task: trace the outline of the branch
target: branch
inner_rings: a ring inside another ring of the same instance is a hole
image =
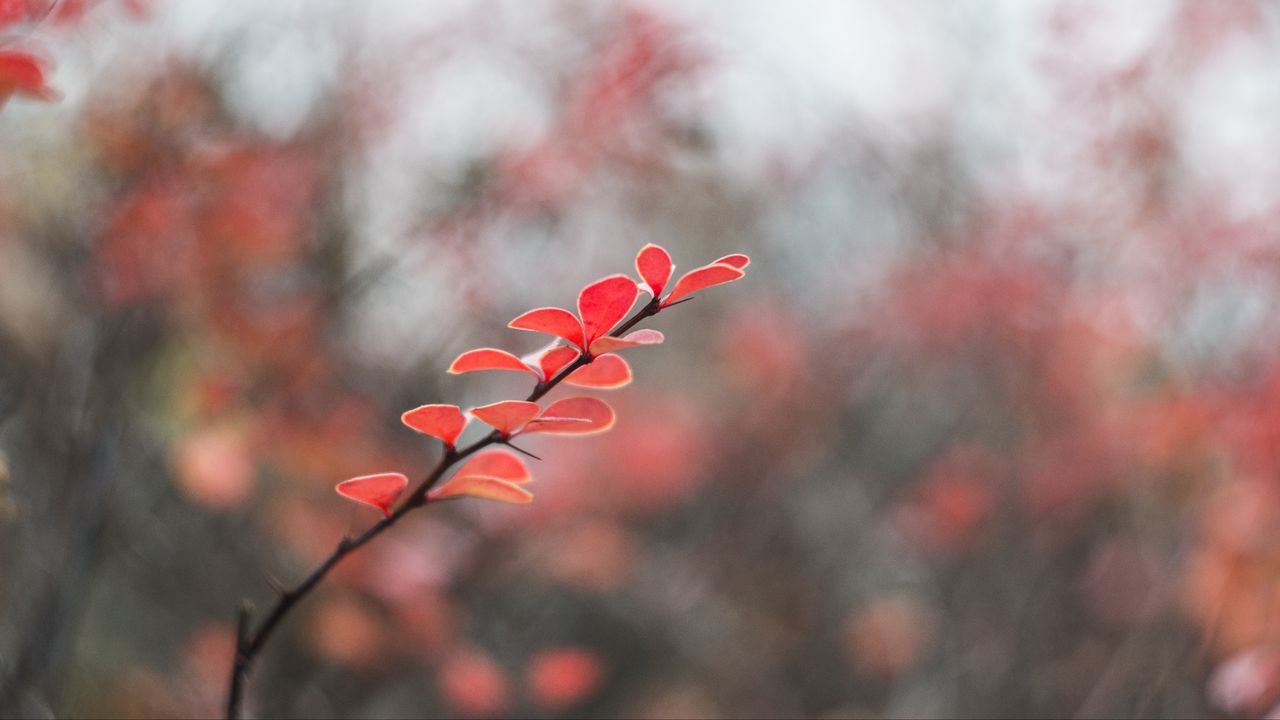
[[[505,443],[501,434],[496,430],[460,450],[448,450],[432,471],[420,482],[395,511],[354,538],[344,536],[330,556],[296,587],[281,593],[275,604],[256,629],[252,630],[251,606],[247,602],[241,607],[238,618],[236,650],[232,666],[226,705],[226,715],[229,720],[240,717],[245,680],[253,662],[279,624],[298,603],[311,592],[342,559],[396,524],[404,516],[427,503],[427,493],[455,464],[478,451],[492,445]],[[537,384],[525,401],[536,402],[572,373],[593,360],[586,350],[552,378]],[[656,315],[663,309],[655,297],[609,335],[618,338],[646,318]]]

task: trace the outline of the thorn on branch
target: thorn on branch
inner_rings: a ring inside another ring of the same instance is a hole
[[[508,440],[503,440],[502,444],[520,453],[537,460],[541,461],[542,458],[520,447],[515,445]]]
[[[271,589],[276,592],[282,594],[286,592],[287,588],[283,581],[282,581],[274,575],[268,574],[266,580]]]

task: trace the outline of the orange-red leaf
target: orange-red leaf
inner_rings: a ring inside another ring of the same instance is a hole
[[[572,347],[561,346],[549,350],[539,358],[539,365],[544,380],[548,380],[554,377],[565,367],[578,358],[579,351]]]
[[[459,374],[478,371],[493,370],[508,370],[532,373],[536,375],[535,371],[514,355],[506,351],[494,348],[480,348],[465,352],[458,356],[449,367],[448,372],[452,374]]]
[[[582,435],[604,432],[611,428],[615,421],[615,414],[612,408],[605,402],[596,398],[584,397],[573,397],[557,401],[544,410],[539,418],[529,423],[525,432],[535,432]]]
[[[591,352],[595,355],[614,352],[621,349],[644,345],[659,344],[664,341],[664,336],[660,331],[649,329],[643,329],[632,332],[621,338],[607,336],[596,340],[591,345]]]
[[[674,267],[671,257],[665,249],[655,244],[647,244],[641,249],[636,258],[635,265],[638,273],[654,297],[659,297],[672,273]]]
[[[532,501],[533,497],[532,493],[513,483],[500,478],[480,475],[467,475],[465,476],[456,476],[442,486],[430,492],[428,497],[433,500],[440,500],[452,497],[469,496],[516,504],[526,504]]]
[[[473,408],[471,411],[474,416],[506,435],[510,435],[521,428],[538,415],[540,408],[536,403],[516,400],[499,402],[484,406]]]
[[[352,500],[378,508],[387,516],[391,515],[390,507],[408,484],[408,479],[401,473],[382,473],[353,478],[340,483],[334,488],[338,493]]]
[[[638,291],[635,280],[620,274],[607,277],[589,285],[580,292],[578,299],[578,308],[587,344],[606,334],[624,318],[634,304]]]
[[[713,263],[690,271],[680,278],[675,285],[673,291],[662,303],[664,307],[682,298],[700,290],[739,279],[744,276],[743,271],[732,266]]]
[[[750,258],[743,254],[732,254],[723,257],[715,261],[711,264],[729,265],[740,270],[745,270],[750,264]]]
[[[429,404],[413,409],[402,414],[402,423],[416,431],[440,439],[451,448],[466,427],[467,419],[458,406],[445,404]]]
[[[457,471],[457,476],[476,475],[493,477],[517,484],[522,484],[530,481],[533,477],[523,459],[512,453],[502,450],[494,449],[480,452],[463,464]]]
[[[632,381],[632,373],[630,367],[623,358],[612,354],[605,354],[597,357],[590,363],[574,371],[564,380],[565,384],[602,389],[611,389],[623,387]]]
[[[511,328],[545,333],[560,337],[580,347],[584,347],[583,329],[582,324],[577,317],[568,311],[560,308],[550,307],[545,307],[531,310],[512,320],[507,326]]]
[[[0,51],[0,105],[15,92],[30,97],[43,100],[56,100],[60,95],[47,85],[41,61],[31,54],[14,51]]]

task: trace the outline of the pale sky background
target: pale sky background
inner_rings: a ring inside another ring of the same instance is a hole
[[[859,288],[873,289],[884,268],[920,230],[918,218],[897,211],[896,194],[935,182],[945,192],[949,177],[895,176],[896,169],[936,147],[948,147],[950,171],[961,173],[980,201],[1009,197],[1080,209],[1078,246],[1112,272],[1132,275],[1131,313],[1153,333],[1186,333],[1143,303],[1142,283],[1161,283],[1162,257],[1142,242],[1129,245],[1133,185],[1082,157],[1148,102],[1170,103],[1178,165],[1173,193],[1217,196],[1240,218],[1264,217],[1280,208],[1280,154],[1274,129],[1280,126],[1278,8],[1264,5],[1265,32],[1232,40],[1190,71],[1161,47],[1174,20],[1174,2],[860,2],[809,0],[804,3],[652,0],[635,4],[672,20],[689,47],[709,60],[694,82],[664,90],[660,105],[670,121],[696,127],[711,139],[711,152],[676,154],[677,171],[691,183],[708,176],[756,206],[763,223],[751,242],[765,245],[795,282],[787,289],[802,307],[825,308],[853,303]],[[0,117],[0,177],[15,195],[32,179],[33,159],[70,151],[76,140],[74,112],[92,86],[146,87],[133,79],[178,56],[224,62],[232,112],[268,136],[286,139],[305,124],[354,53],[397,76],[389,121],[355,173],[350,197],[368,263],[395,254],[402,266],[369,301],[369,351],[391,358],[409,342],[425,347],[457,331],[433,322],[456,298],[428,288],[456,287],[456,269],[427,256],[430,247],[406,242],[439,188],[457,187],[476,161],[540,141],[554,123],[556,82],[592,50],[578,29],[608,20],[609,7],[593,2],[409,2],[156,0],[151,18],[136,21],[112,6],[98,7],[80,28],[37,36],[59,64],[53,83],[67,95],[61,104],[12,103]],[[572,300],[518,295],[539,287],[513,281],[536,265],[546,288],[579,286],[598,268],[625,263],[633,247],[651,240],[672,242],[665,218],[636,215],[624,185],[606,178],[587,187],[553,232],[564,253],[550,262],[520,250],[546,228],[495,218],[486,239],[494,245],[491,271],[517,288],[512,307]],[[1244,269],[1224,260],[1218,290],[1209,292],[1180,321],[1229,345],[1233,336],[1245,336],[1268,301]],[[1161,62],[1146,88],[1169,86],[1160,98],[1122,97],[1103,112],[1080,110],[1081,89],[1061,80],[1063,66],[1083,79],[1112,77],[1146,56]],[[1073,18],[1067,43],[1058,31],[1065,12]],[[380,310],[389,302],[402,310],[392,318]],[[74,176],[76,159],[70,155],[64,169]],[[1227,291],[1228,318],[1218,309]]]

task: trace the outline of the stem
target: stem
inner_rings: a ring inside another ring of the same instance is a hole
[[[236,640],[236,647],[228,696],[227,714],[228,718],[238,717],[240,700],[243,690],[243,685],[249,657],[243,652],[248,643],[248,636],[251,620],[251,604],[245,600],[242,604],[237,617]]]
[[[341,560],[394,525],[407,514],[427,503],[427,493],[457,462],[493,444],[506,444],[500,432],[496,430],[462,449],[447,451],[435,467],[414,489],[395,511],[354,538],[344,537],[329,557],[316,568],[295,588],[282,592],[274,605],[255,630],[251,629],[251,608],[247,602],[241,608],[238,616],[236,650],[232,666],[226,705],[226,717],[230,720],[240,717],[245,680],[254,660],[276,628],[291,610],[316,587]],[[552,378],[537,384],[525,401],[536,402],[573,372],[591,361],[589,354],[585,352]],[[609,335],[619,337],[644,319],[659,313],[662,309],[655,297]]]

